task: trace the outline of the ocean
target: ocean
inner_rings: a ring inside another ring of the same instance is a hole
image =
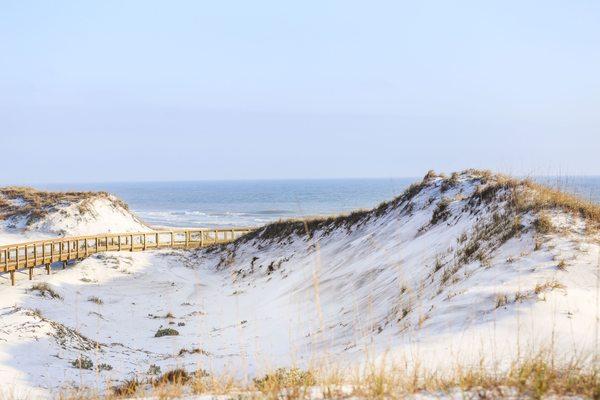
[[[152,226],[165,227],[257,226],[282,219],[347,213],[353,210],[371,208],[402,193],[407,186],[421,178],[391,178],[387,179],[345,179],[297,180],[215,181],[177,182],[109,183],[95,183],[35,185],[39,188],[53,190],[82,190],[105,191],[115,194],[129,204],[131,210]],[[600,202],[600,177],[552,177],[536,179],[543,183],[576,193],[588,199]]]

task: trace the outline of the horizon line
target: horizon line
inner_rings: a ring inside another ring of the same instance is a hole
[[[34,182],[16,183],[0,182],[0,187],[23,186],[33,187],[38,186],[77,185],[92,185],[115,184],[158,184],[181,183],[206,183],[229,182],[235,183],[244,182],[276,182],[299,181],[341,181],[345,180],[349,181],[370,180],[417,180],[423,178],[418,176],[390,176],[386,177],[337,177],[299,178],[249,178],[201,179],[157,180],[131,180],[97,181],[49,182]],[[593,174],[553,175],[538,174],[534,175],[520,174],[518,175],[506,174],[507,175],[522,179],[530,178],[539,179],[554,179],[558,178],[562,179],[577,178],[599,178],[600,175]],[[439,174],[443,174],[443,172],[435,172]]]

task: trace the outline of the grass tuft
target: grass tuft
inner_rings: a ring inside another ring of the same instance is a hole
[[[181,385],[189,382],[191,378],[190,374],[186,370],[179,368],[167,372],[152,381],[152,384],[155,386],[170,384],[177,384]]]
[[[546,213],[543,212],[539,214],[537,218],[534,222],[534,226],[539,233],[542,234],[547,234],[553,232],[554,228],[554,226],[550,218]]]
[[[449,198],[443,197],[439,202],[431,217],[431,225],[435,225],[440,222],[446,220],[450,215],[449,206],[451,202]]]
[[[88,296],[88,301],[94,303],[98,305],[100,305],[104,304],[102,300],[99,298],[95,296],[90,296],[89,298]]]
[[[136,377],[131,379],[127,380],[120,385],[112,388],[113,394],[118,397],[130,397],[136,395],[137,391],[141,387],[141,383]]]
[[[306,389],[316,384],[316,380],[312,372],[303,370],[296,368],[279,368],[273,372],[265,375],[263,377],[254,379],[254,386],[260,391],[266,394],[278,394],[283,390],[297,392],[300,390]]]
[[[52,288],[49,284],[45,283],[35,283],[29,290],[28,288],[28,292],[37,292],[40,297],[48,297],[52,299],[62,299],[62,296]]]

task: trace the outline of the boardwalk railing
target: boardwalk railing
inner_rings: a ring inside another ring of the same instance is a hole
[[[48,274],[50,273],[50,264],[57,262],[63,262],[63,268],[69,260],[78,260],[99,252],[116,251],[140,251],[167,248],[179,248],[186,249],[203,247],[211,245],[230,242],[251,231],[247,228],[232,228],[228,229],[184,229],[127,233],[107,233],[87,236],[69,237],[41,240],[0,246],[0,272],[10,273],[11,285],[15,284],[15,271],[29,269],[29,277],[30,281],[33,275],[33,268],[44,265]]]

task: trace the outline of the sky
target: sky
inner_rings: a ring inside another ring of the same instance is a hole
[[[423,176],[428,169],[447,172],[474,167],[521,175],[600,175],[600,1],[355,1],[349,0],[261,1],[55,1],[1,0],[0,9],[0,185],[62,182],[163,181],[222,179],[260,179]]]

